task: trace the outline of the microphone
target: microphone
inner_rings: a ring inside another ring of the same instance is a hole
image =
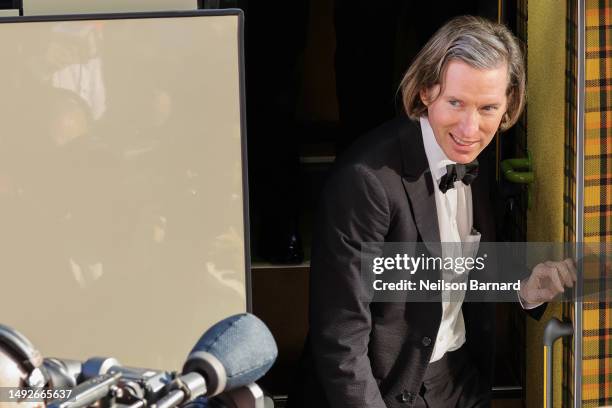
[[[26,372],[27,377],[25,383],[28,387],[55,389],[70,389],[77,386],[81,372],[81,364],[79,361],[63,359],[49,358],[43,358],[41,354],[34,346],[28,338],[18,331],[8,326],[0,324],[0,353],[7,353],[15,359]]]
[[[74,388],[80,381],[82,369],[82,362],[75,360],[52,358],[44,358],[43,363],[43,368],[47,371],[50,382],[54,388],[63,389]]]
[[[244,313],[229,317],[217,323],[204,333],[190,352],[184,365],[181,375],[169,372],[122,366],[115,358],[94,357],[83,363],[78,361],[53,358],[42,359],[28,343],[17,342],[12,330],[0,330],[0,346],[7,344],[20,352],[19,357],[35,361],[32,356],[39,356],[38,365],[46,384],[51,384],[55,388],[75,388],[79,397],[77,401],[53,401],[54,406],[65,408],[88,405],[113,389],[121,389],[122,399],[133,401],[134,407],[149,405],[156,408],[168,408],[194,401],[198,396],[213,397],[225,392],[223,400],[263,401],[263,395],[254,382],[264,375],[274,363],[278,353],[274,338],[264,323],[252,314]],[[253,406],[259,407],[259,402]]]
[[[122,367],[116,359],[99,357],[89,359],[83,364],[80,378],[87,379],[107,373],[118,372],[122,373],[122,381],[130,380],[131,384],[139,384],[140,391],[136,393],[140,399],[147,401],[156,408],[169,408],[184,404],[201,396],[213,397],[223,392],[249,387],[267,372],[274,362],[278,353],[276,344],[272,335],[264,323],[252,314],[243,313],[229,317],[217,323],[204,333],[190,352],[182,370],[182,374],[176,377],[169,372],[126,367]],[[237,390],[237,395],[245,392]]]
[[[240,406],[251,406],[255,408],[263,408],[263,392],[253,383],[267,372],[277,357],[277,348],[273,337],[263,322],[253,315],[244,313],[229,317],[212,326],[198,341],[188,356],[181,373],[169,386],[168,393],[151,406],[151,408],[171,408],[188,404],[193,407],[222,406],[226,405],[217,405],[222,402],[232,402],[240,401]],[[201,398],[201,396],[212,397],[226,391],[231,393],[236,392],[235,398],[217,401]],[[238,405],[227,405],[232,408]]]
[[[212,396],[253,383],[264,375],[274,363],[278,353],[277,347],[273,337],[266,325],[258,318],[251,314],[245,313],[231,316],[219,322],[206,331],[198,341],[189,354],[182,370],[184,374],[195,372],[200,374],[205,378],[207,390],[204,395]]]

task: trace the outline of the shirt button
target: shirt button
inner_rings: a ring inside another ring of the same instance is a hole
[[[430,345],[432,341],[430,337],[423,337],[422,342],[423,345],[427,347],[428,346]]]

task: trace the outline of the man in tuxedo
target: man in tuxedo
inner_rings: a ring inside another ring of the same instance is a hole
[[[474,161],[499,130],[505,130],[515,123],[524,105],[525,75],[522,54],[516,40],[506,27],[480,18],[463,16],[449,21],[427,43],[406,73],[401,85],[405,115],[385,124],[359,140],[337,161],[323,194],[312,254],[310,292],[310,329],[297,387],[290,397],[290,407],[332,408],[439,407],[485,407],[490,405],[491,379],[493,375],[495,305],[491,303],[447,302],[368,302],[368,287],[361,274],[361,249],[364,242],[464,242],[495,241],[495,227],[487,191],[488,172],[482,170],[476,178]],[[576,274],[570,260],[538,264],[521,285],[520,302],[533,317],[540,318],[546,302],[574,283]]]

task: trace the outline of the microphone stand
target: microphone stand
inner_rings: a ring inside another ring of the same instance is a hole
[[[173,408],[185,403],[188,403],[197,397],[205,394],[207,390],[206,385],[206,381],[202,375],[194,372],[189,373],[178,376],[170,385],[168,394],[158,400],[155,404],[151,405],[152,408]]]
[[[100,375],[84,382],[75,387],[70,395],[64,399],[51,401],[47,406],[49,408],[84,408],[106,397],[114,397],[114,390],[122,375],[120,372]]]

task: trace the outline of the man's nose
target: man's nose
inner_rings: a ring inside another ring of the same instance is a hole
[[[470,140],[475,137],[478,131],[479,127],[479,118],[477,110],[468,110],[464,114],[460,123],[460,128],[461,134],[459,137]]]

